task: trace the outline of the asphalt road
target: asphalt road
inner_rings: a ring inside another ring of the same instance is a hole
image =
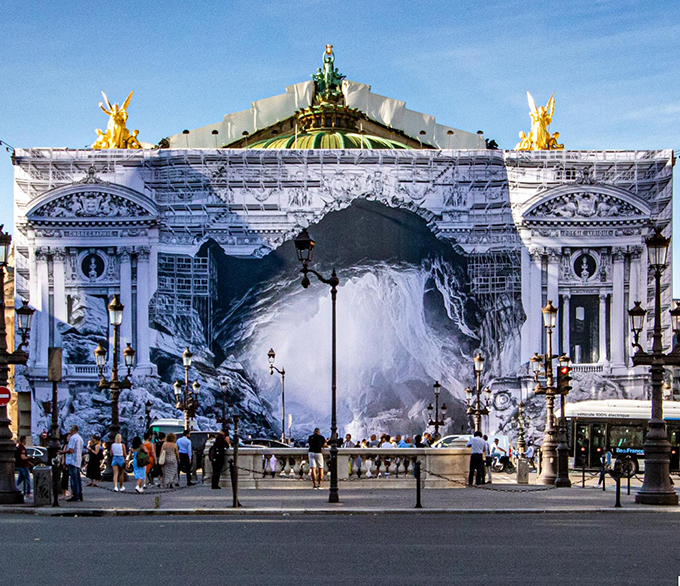
[[[72,586],[101,584],[114,586],[195,585],[375,585],[388,586],[440,584],[474,586],[517,585],[527,586],[656,584],[677,586],[680,573],[680,515],[672,513],[555,514],[377,515],[372,516],[182,517],[44,518],[20,515],[0,517],[2,541],[1,586],[30,585]]]

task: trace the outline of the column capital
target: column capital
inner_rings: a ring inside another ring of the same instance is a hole
[[[559,248],[548,248],[546,251],[548,255],[549,259],[550,262],[554,262],[559,261],[559,260],[561,256],[561,249]]]
[[[629,252],[631,256],[632,259],[636,260],[640,259],[642,254],[644,250],[644,247],[639,245],[635,245],[637,246],[633,246],[629,247]]]
[[[565,290],[560,293],[565,301],[569,301],[571,297],[572,294],[570,290]]]
[[[45,247],[36,247],[35,250],[35,256],[36,260],[42,262],[42,261],[46,261],[49,254],[49,248]]]
[[[119,249],[119,251],[120,259],[121,263],[129,263],[131,260],[131,254],[130,256],[131,250],[127,247],[123,247]]]
[[[626,249],[623,247],[613,247],[612,250],[612,258],[613,262],[623,262],[625,259]]]
[[[532,261],[539,261],[541,260],[543,255],[544,255],[544,251],[542,248],[538,247],[534,247],[529,249],[529,254]]]
[[[150,255],[150,248],[148,247],[139,247],[137,248],[138,260],[141,261],[149,261]]]
[[[63,262],[65,260],[66,256],[66,249],[62,247],[58,247],[56,248],[52,248],[51,251],[54,260],[57,261]]]
[[[606,301],[606,300],[609,295],[609,293],[599,293],[599,298],[601,303],[602,302]]]

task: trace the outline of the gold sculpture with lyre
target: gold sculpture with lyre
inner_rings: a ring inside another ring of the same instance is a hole
[[[559,133],[557,132],[550,134],[549,129],[554,114],[555,104],[554,94],[552,94],[546,106],[537,107],[531,94],[527,91],[528,101],[532,123],[531,129],[528,136],[523,132],[519,133],[520,142],[516,145],[515,150],[564,150],[564,144],[558,144]]]
[[[126,124],[128,116],[127,111],[133,92],[132,90],[121,107],[117,103],[112,106],[105,93],[102,90],[102,95],[104,99],[104,103],[100,102],[99,105],[103,112],[109,115],[109,121],[105,133],[98,129],[96,131],[98,136],[95,142],[92,146],[93,149],[140,149],[142,146],[137,138],[139,130],[135,130],[131,133],[126,127]]]

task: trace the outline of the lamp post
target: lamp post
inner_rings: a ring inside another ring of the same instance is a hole
[[[537,480],[538,484],[554,485],[557,478],[557,448],[556,431],[554,423],[554,401],[556,393],[556,387],[554,383],[553,359],[557,357],[552,355],[552,335],[556,322],[558,309],[553,306],[550,299],[542,309],[543,321],[547,336],[547,352],[543,355],[534,354],[530,361],[535,383],[534,394],[544,394],[546,398],[546,422],[543,442],[541,448],[541,473]],[[547,380],[545,385],[539,384],[539,376],[542,372]]]
[[[134,361],[135,352],[129,343],[123,353],[128,373],[124,380],[119,379],[119,355],[120,337],[119,332],[122,321],[124,306],[119,302],[119,297],[116,293],[108,306],[109,321],[113,328],[113,351],[110,380],[105,378],[104,373],[107,352],[100,343],[94,351],[95,359],[99,370],[100,380],[97,386],[101,389],[109,389],[111,398],[111,423],[109,429],[109,435],[106,443],[108,454],[106,467],[102,478],[111,480],[113,472],[111,466],[111,447],[115,440],[116,435],[120,432],[119,409],[119,398],[121,390],[131,388],[130,376]]]
[[[468,386],[465,391],[467,403],[467,414],[473,416],[474,424],[474,432],[481,431],[481,425],[482,417],[489,414],[491,390],[487,387],[482,390],[481,385],[481,373],[482,373],[485,359],[482,357],[481,353],[477,353],[473,360],[476,383],[476,390],[473,392]],[[484,405],[482,402],[481,393],[483,392],[485,396]]]
[[[518,453],[519,458],[523,458],[526,450],[525,431],[525,416],[524,418],[525,405],[523,401],[520,401],[518,408],[518,414],[516,419],[518,427],[517,443],[517,447]]]
[[[187,346],[182,355],[183,363],[185,371],[185,378],[184,385],[179,381],[175,381],[173,386],[175,396],[177,401],[176,408],[182,410],[184,414],[184,431],[191,431],[190,419],[194,417],[198,406],[197,396],[200,389],[200,384],[196,380],[190,387],[189,380],[189,369],[192,363],[192,359],[193,355]]]
[[[434,426],[435,430],[434,438],[435,440],[440,438],[439,427],[444,425],[445,423],[444,419],[446,414],[447,408],[446,404],[444,403],[441,408],[441,420],[440,418],[439,397],[441,389],[441,384],[436,380],[434,384],[435,404],[434,409],[431,403],[428,406],[428,411],[431,416],[427,425]],[[434,410],[434,421],[432,418],[433,412]]]
[[[222,424],[222,430],[228,438],[229,425],[228,427],[229,420],[227,413],[227,401],[228,381],[226,378],[222,378],[220,383],[222,390],[222,418],[216,421]]]
[[[680,366],[680,345],[676,344],[670,353],[664,353],[661,311],[661,277],[666,265],[666,260],[670,239],[664,237],[659,231],[646,240],[650,265],[654,273],[655,288],[653,341],[650,353],[644,351],[639,342],[640,335],[644,327],[646,311],[637,300],[629,313],[636,351],[632,358],[634,366],[646,365],[650,367],[652,394],[650,419],[644,445],[645,468],[643,485],[637,493],[635,499],[636,503],[659,505],[678,505],[678,496],[670,482],[670,460],[671,446],[667,436],[666,426],[663,417],[663,400],[662,389],[665,366]],[[680,338],[680,308],[677,304],[671,312],[672,327],[676,335],[676,339]]]
[[[569,451],[567,427],[565,408],[566,396],[571,389],[569,382],[571,378],[569,374],[571,369],[571,359],[565,355],[558,357],[558,365],[557,390],[560,396],[560,417],[558,433],[558,443],[557,447],[558,457],[558,475],[555,481],[555,486],[567,488],[572,486],[569,476]]]
[[[340,283],[334,268],[332,272],[330,278],[326,278],[308,266],[312,260],[315,243],[305,228],[294,240],[298,258],[302,265],[303,278],[301,284],[305,289],[310,286],[309,273],[315,275],[321,282],[330,286],[332,303],[331,366],[331,442],[329,467],[330,473],[329,503],[339,503],[337,462],[338,446],[336,408],[337,381],[336,370],[336,306],[337,288]]]
[[[273,375],[275,370],[281,377],[281,389],[282,411],[282,420],[281,418],[282,432],[281,437],[283,443],[287,443],[286,438],[286,433],[285,429],[286,423],[285,398],[285,368],[278,369],[274,364],[275,358],[275,353],[273,349],[270,349],[268,353],[268,359],[270,370],[270,375]]]
[[[34,311],[24,301],[21,308],[16,311],[18,319],[17,329],[22,341],[18,348],[13,352],[8,352],[7,347],[5,316],[6,310],[4,291],[4,278],[11,245],[11,235],[3,233],[3,226],[0,224],[0,386],[7,386],[9,373],[9,365],[26,365],[29,355],[22,349],[26,344],[32,318]],[[16,488],[15,477],[15,455],[16,447],[13,441],[7,407],[3,405],[0,409],[0,504],[16,504],[23,503],[23,494]]]

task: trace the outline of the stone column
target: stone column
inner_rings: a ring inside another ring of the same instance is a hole
[[[610,314],[611,319],[610,326],[611,362],[615,366],[624,366],[625,360],[625,350],[624,346],[625,342],[624,329],[627,323],[627,314],[624,305],[624,265],[625,257],[624,250],[620,248],[614,248],[612,252],[612,261],[613,265],[612,274],[612,304]]]
[[[600,293],[599,298],[600,301],[599,306],[599,356],[598,363],[603,363],[607,362],[606,351],[607,334],[606,323],[606,312],[607,294]]]
[[[64,248],[57,248],[52,250],[53,254],[53,276],[54,298],[54,314],[55,324],[54,339],[57,346],[61,346],[61,338],[57,324],[58,322],[67,323],[67,306],[65,292],[65,263],[66,252]]]
[[[530,251],[531,264],[530,269],[530,290],[531,292],[527,320],[530,324],[529,336],[527,341],[529,348],[529,357],[533,356],[535,352],[542,353],[543,330],[541,309],[542,305],[542,264],[543,252],[539,249],[534,249]]]
[[[552,301],[554,306],[559,308],[559,275],[561,251],[558,249],[549,249],[547,273],[547,299]],[[553,333],[553,354],[560,355],[560,316],[558,313],[556,324]]]
[[[120,332],[121,336],[121,348],[124,349],[127,343],[132,343],[132,314],[133,310],[132,301],[132,286],[130,250],[126,248],[122,248],[119,255],[120,279],[120,300],[125,309],[123,313],[123,319]]]
[[[562,346],[561,350],[563,355],[564,354],[571,357],[570,350],[570,292],[565,292],[562,296]]]
[[[47,359],[50,334],[49,297],[49,281],[47,251],[41,248],[37,248],[35,252],[36,256],[37,270],[37,292],[35,309],[36,309],[32,327],[31,338],[35,338],[36,343],[35,350],[35,367],[44,368],[47,366]]]
[[[151,369],[150,360],[149,300],[149,281],[150,277],[149,264],[150,250],[145,247],[138,250],[137,265],[137,341],[138,345],[137,352],[137,366],[143,370],[147,370]]]
[[[521,290],[522,304],[525,315],[525,320],[522,326],[521,333],[521,351],[520,362],[523,364],[529,361],[531,357],[536,350],[533,350],[533,326],[532,313],[534,305],[532,301],[532,288],[531,284],[532,270],[532,262],[530,252],[526,247],[522,247],[521,252]]]

